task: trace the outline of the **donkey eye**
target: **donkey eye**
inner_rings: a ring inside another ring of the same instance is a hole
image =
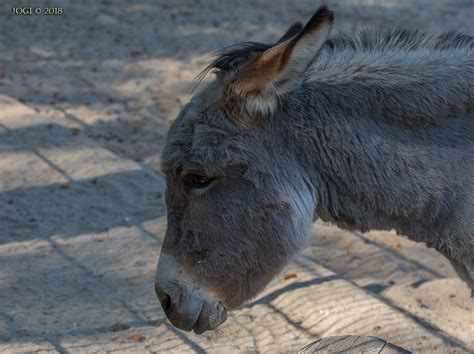
[[[187,174],[187,175],[183,177],[183,182],[186,188],[189,189],[200,189],[204,188],[208,186],[213,182],[214,178],[202,175],[196,174]]]

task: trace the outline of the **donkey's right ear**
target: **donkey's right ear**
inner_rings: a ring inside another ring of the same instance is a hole
[[[305,26],[301,29],[301,24],[297,23],[291,26],[276,45],[262,52],[245,63],[235,74],[226,87],[226,91],[232,97],[237,98],[243,108],[250,113],[256,113],[265,114],[273,112],[278,102],[278,97],[291,90],[300,83],[304,72],[321,48],[328,37],[331,30],[334,17],[334,13],[323,4],[315,13]]]

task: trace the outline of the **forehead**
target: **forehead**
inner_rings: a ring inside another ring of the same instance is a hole
[[[165,174],[180,168],[187,170],[199,170],[211,173],[215,173],[232,163],[239,163],[242,157],[242,150],[245,145],[244,140],[248,140],[245,136],[219,108],[219,106],[213,96],[213,86],[209,86],[198,94],[185,106],[171,126],[168,133],[166,143],[162,157],[162,169]]]

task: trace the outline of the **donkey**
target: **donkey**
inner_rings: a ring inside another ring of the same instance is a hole
[[[155,290],[168,319],[178,328],[199,333],[218,327],[226,318],[226,309],[234,308],[258,294],[308,241],[313,222],[318,218],[349,230],[391,230],[434,248],[448,258],[461,278],[474,290],[474,37],[452,32],[434,36],[417,31],[395,30],[365,30],[353,37],[339,35],[329,38],[335,13],[322,5],[304,27],[299,23],[293,24],[276,44],[246,43],[223,51],[203,73],[214,69],[215,79],[193,96],[170,127],[162,157],[162,169],[166,177],[167,230],[157,268]]]

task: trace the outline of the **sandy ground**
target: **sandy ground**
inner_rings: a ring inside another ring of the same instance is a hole
[[[318,4],[314,1],[135,1],[116,0],[47,2],[64,7],[64,16],[9,16],[10,8],[26,2],[1,1],[0,7],[0,351],[11,352],[57,351],[61,352],[164,351],[226,352],[237,351],[293,351],[317,339],[333,335],[374,335],[416,352],[474,352],[474,306],[466,286],[457,278],[446,260],[433,251],[388,232],[350,233],[317,222],[312,243],[259,298],[232,312],[227,322],[217,330],[199,336],[174,329],[165,319],[153,292],[153,273],[166,227],[163,196],[164,184],[158,165],[168,126],[188,98],[191,81],[207,61],[209,53],[239,41],[273,41],[295,20],[307,19]],[[337,14],[336,30],[352,31],[362,25],[399,25],[435,31],[454,29],[474,33],[472,0],[355,1],[330,1]]]

